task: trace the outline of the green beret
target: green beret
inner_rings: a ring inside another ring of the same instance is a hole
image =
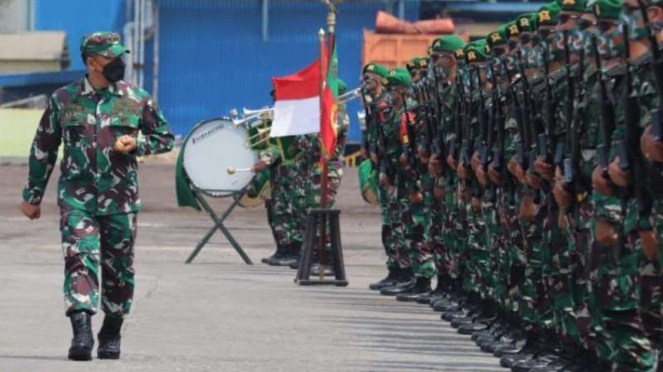
[[[389,72],[389,70],[385,67],[376,63],[369,63],[364,67],[363,72],[364,73],[373,73],[383,78],[386,78]]]
[[[538,21],[539,27],[546,26],[555,26],[558,22],[559,14],[561,10],[557,3],[553,2],[554,3],[547,4],[541,7],[538,12]]]
[[[463,48],[465,44],[463,40],[459,36],[453,35],[448,35],[435,39],[432,45],[432,52],[448,52],[455,53],[458,48]]]
[[[520,31],[519,29],[516,21],[511,21],[505,25],[505,30],[508,38],[516,38],[520,36]]]
[[[497,28],[499,29],[487,35],[487,41],[490,46],[493,50],[495,46],[506,44],[507,40],[506,30],[504,25],[501,26]]]
[[[409,72],[405,69],[399,68],[395,68],[397,69],[390,70],[386,78],[388,86],[395,86],[410,87],[411,83],[411,78]]]
[[[343,80],[339,79],[337,80],[338,88],[338,94],[341,95],[347,92],[347,86],[345,82]]]
[[[518,29],[521,33],[527,32],[531,32],[535,30],[534,24],[532,22],[532,17],[534,13],[526,13],[528,14],[524,14],[517,17],[516,22]]]
[[[532,13],[530,17],[530,26],[533,32],[538,30],[539,26],[539,18],[538,13]]]
[[[584,12],[586,8],[587,2],[587,0],[556,0],[557,4],[561,9],[562,11],[577,12]]]
[[[597,0],[593,6],[593,11],[598,20],[613,20],[617,21],[621,19],[622,12],[623,2],[622,0]]]
[[[116,58],[130,51],[120,43],[120,37],[117,33],[107,32],[96,32],[87,35],[82,38],[80,46],[80,52],[84,55],[90,55],[95,54],[104,56],[110,58]]]
[[[466,63],[484,62],[488,60],[488,55],[486,52],[486,39],[482,39],[470,43],[465,47],[464,52],[466,59]]]
[[[408,70],[427,68],[428,64],[428,59],[426,58],[416,57],[414,58],[413,58],[408,62],[406,66]]]

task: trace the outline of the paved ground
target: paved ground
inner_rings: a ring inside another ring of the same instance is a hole
[[[355,172],[351,170],[344,181],[341,197],[343,241],[350,287],[303,288],[293,285],[294,270],[269,268],[264,265],[246,266],[219,234],[191,266],[183,264],[192,248],[210,225],[206,216],[189,210],[178,210],[175,205],[173,167],[161,165],[144,166],[141,170],[143,199],[146,209],[140,216],[137,261],[137,293],[133,314],[127,321],[123,341],[123,360],[115,362],[72,363],[65,358],[70,336],[69,324],[63,313],[61,293],[63,267],[59,244],[57,211],[54,201],[55,176],[51,181],[41,220],[32,223],[20,216],[16,206],[28,168],[18,165],[0,166],[0,371],[326,371],[464,371],[481,372],[500,371],[497,359],[481,353],[467,337],[459,335],[426,306],[400,303],[368,291],[367,284],[384,275],[383,257],[379,245],[379,223],[377,211],[364,204],[359,197]],[[274,248],[262,208],[237,211],[229,222],[230,227],[253,260],[257,262]],[[99,326],[101,317],[95,317],[95,329]]]

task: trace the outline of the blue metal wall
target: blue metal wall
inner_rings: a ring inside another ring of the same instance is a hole
[[[306,66],[318,57],[319,49],[317,31],[326,25],[326,10],[318,0],[271,0],[269,16],[269,40],[263,43],[261,31],[261,2],[257,0],[159,0],[160,11],[159,102],[176,133],[184,135],[199,121],[225,115],[233,108],[257,108],[270,105],[271,77],[291,74]],[[338,17],[337,38],[339,61],[339,75],[351,89],[358,85],[361,65],[362,29],[374,27],[376,12],[384,9],[386,3],[379,1],[365,2],[346,2],[341,5]],[[355,116],[359,107],[356,101],[350,108],[351,118],[351,140],[357,141],[361,138]],[[407,2],[406,19],[417,20],[419,11],[419,2]]]
[[[121,33],[124,20],[124,0],[97,0],[93,1],[87,0],[37,0],[35,8],[35,29],[40,31],[57,30],[66,32],[72,60],[71,70],[79,70],[85,68],[79,56],[79,46],[82,36],[95,31],[113,31]]]

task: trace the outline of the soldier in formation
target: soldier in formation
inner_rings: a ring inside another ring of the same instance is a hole
[[[663,339],[662,204],[663,130],[660,112],[663,83],[663,3],[659,0],[559,0],[505,24],[482,39],[466,44],[455,35],[435,39],[426,58],[415,58],[403,69],[389,70],[375,63],[365,65],[362,83],[366,121],[363,151],[373,164],[383,222],[382,241],[387,258],[388,276],[369,287],[403,301],[427,303],[462,334],[470,334],[482,350],[501,358],[500,364],[515,371],[663,371]],[[432,290],[431,279],[437,277],[436,287]]]

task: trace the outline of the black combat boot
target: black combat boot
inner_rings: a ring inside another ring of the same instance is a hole
[[[436,288],[428,294],[424,295],[420,295],[416,301],[422,304],[430,304],[434,301],[441,298],[450,291],[450,281],[446,277],[442,275],[437,275],[437,281]]]
[[[301,252],[301,244],[291,244],[283,248],[283,252],[282,256],[273,260],[269,265],[274,266],[289,266],[297,264],[299,260]]]
[[[410,267],[405,269],[401,269],[401,274],[399,278],[396,283],[392,286],[381,289],[380,292],[381,295],[390,296],[395,296],[401,293],[405,293],[411,291],[417,282],[412,274]]]
[[[269,257],[264,258],[260,261],[271,266],[275,264],[275,262],[276,262],[282,259],[285,253],[285,248],[280,245],[277,244],[277,248],[274,254],[273,254]]]
[[[427,278],[417,277],[416,282],[414,286],[411,291],[403,293],[398,294],[396,297],[397,300],[403,302],[412,302],[417,301],[418,297],[422,295],[430,294],[432,290],[431,285],[431,280]]]
[[[401,274],[401,269],[398,267],[389,269],[388,275],[383,279],[377,282],[370,284],[369,287],[370,290],[378,291],[384,288],[389,287],[395,285],[399,278]]]
[[[92,359],[91,355],[94,345],[94,341],[91,324],[91,315],[83,310],[70,315],[70,320],[72,325],[73,337],[68,354],[68,359],[79,361],[88,361]]]
[[[99,345],[97,351],[99,359],[120,359],[120,345],[121,341],[120,330],[123,322],[123,318],[119,318],[106,316],[98,336]]]

